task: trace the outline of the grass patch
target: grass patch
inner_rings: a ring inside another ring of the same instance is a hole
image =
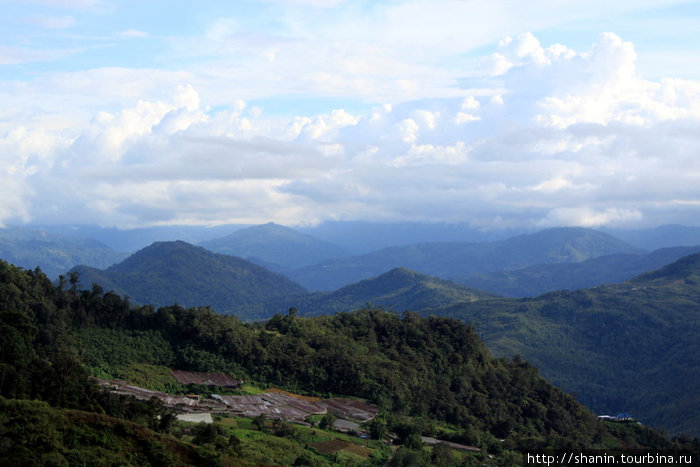
[[[157,390],[173,394],[183,393],[187,389],[176,381],[172,375],[172,371],[168,367],[164,366],[141,363],[133,363],[125,366],[113,369],[113,373],[117,379],[123,379],[134,385],[141,387]]]
[[[260,387],[248,384],[245,384],[240,387],[238,391],[241,395],[255,395],[260,394],[266,392],[266,390],[261,388]]]

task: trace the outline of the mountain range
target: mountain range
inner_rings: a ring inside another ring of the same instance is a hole
[[[582,228],[552,228],[532,234],[522,235],[499,241],[475,243],[451,242],[425,243],[389,248],[363,255],[324,261],[319,264],[299,269],[285,275],[310,290],[333,290],[348,284],[378,275],[396,267],[405,267],[426,274],[452,280],[476,273],[520,269],[542,263],[571,263],[611,254],[634,254],[642,251],[606,234],[594,230]]]
[[[112,249],[97,240],[63,235],[40,230],[14,227],[0,228],[0,258],[26,269],[34,269],[38,267],[51,278],[56,278],[78,264],[84,264],[99,268],[107,267],[125,258],[127,254]]]
[[[271,245],[267,260],[278,258],[278,264],[286,278],[283,286],[280,282],[283,277],[249,261],[237,257],[213,253],[185,242],[157,242],[105,270],[81,266],[73,269],[80,274],[83,287],[90,287],[94,282],[121,295],[127,295],[137,302],[159,306],[176,301],[184,306],[209,305],[221,312],[234,313],[247,319],[265,319],[294,305],[310,314],[332,313],[371,303],[400,310],[440,306],[460,300],[473,300],[491,295],[444,279],[473,271],[494,270],[542,261],[575,261],[612,252],[629,252],[638,250],[608,235],[587,229],[552,229],[503,241],[472,244],[456,242],[414,245],[383,250],[374,254],[327,261],[317,265],[291,271],[280,266],[281,255],[286,255],[289,264],[300,260],[299,255],[328,254],[334,250],[323,243],[284,227],[269,224],[242,230],[215,242],[220,250],[256,253]],[[302,286],[310,273],[324,281],[339,285],[336,291],[308,295]],[[415,270],[409,273],[404,264],[409,264]],[[369,280],[359,285],[351,284],[365,279]],[[241,277],[248,278],[251,282],[242,282]],[[223,263],[236,266],[222,267]]]
[[[575,263],[538,264],[524,269],[478,273],[455,279],[458,283],[467,284],[472,287],[504,296],[519,297],[534,296],[557,290],[572,290],[625,281],[639,274],[659,268],[683,257],[700,251],[700,246],[664,248],[646,254],[622,254],[602,256]]]
[[[311,275],[338,287],[308,296],[300,287],[285,296],[261,287],[256,300],[230,301],[217,299],[218,291],[241,289],[234,275],[220,274],[202,283],[201,303],[216,303],[218,311],[234,313],[247,319],[265,319],[294,305],[307,314],[333,313],[370,303],[400,310],[440,306],[464,299],[482,298],[491,294],[520,297],[537,295],[554,290],[574,289],[624,281],[636,275],[662,266],[700,249],[696,247],[679,247],[660,250],[646,254],[608,235],[588,229],[573,228],[551,229],[500,241],[470,244],[458,242],[421,244],[382,250],[373,254],[341,258],[295,270],[285,267],[301,262],[311,262],[325,255],[340,254],[340,250],[283,226],[268,224],[239,230],[231,235],[202,244],[247,256],[249,261],[239,265],[253,263],[284,275],[291,281],[309,286],[308,279]],[[106,289],[142,301],[147,297],[154,304],[169,303],[172,299],[167,290],[186,290],[191,288],[191,279],[162,269],[163,274],[153,274],[152,280],[135,284],[150,291],[129,290],[123,277],[115,280],[115,274],[145,274],[129,270],[148,267],[139,264],[139,258],[153,258],[151,251],[145,248],[129,261],[105,271],[81,266],[74,269],[81,274],[83,286],[89,287],[94,281]],[[189,253],[180,269],[217,270],[220,265],[208,263],[214,256],[205,254],[208,250],[200,248]],[[390,270],[409,271],[405,264],[412,265],[413,278],[422,277],[420,294],[411,280],[396,281],[397,277],[409,278],[407,274],[384,275]],[[368,279],[374,290],[364,290],[355,283]],[[376,293],[378,282],[383,284],[382,293]],[[527,263],[536,263],[523,269],[514,268]],[[174,267],[179,257],[172,257],[170,267]],[[445,282],[436,287],[437,276]],[[179,242],[181,249],[190,244]],[[318,280],[310,283],[318,288]],[[186,298],[183,303],[195,303]]]
[[[264,319],[295,307],[303,315],[333,313],[363,307],[369,303],[398,311],[413,310],[428,315],[455,317],[475,325],[490,349],[498,355],[522,355],[537,366],[545,376],[600,413],[629,411],[646,423],[664,427],[673,432],[696,432],[700,422],[697,393],[700,350],[697,341],[700,304],[699,255],[686,256],[652,274],[642,275],[622,283],[572,291],[558,291],[526,299],[497,298],[456,283],[400,267],[390,260],[410,261],[446,275],[451,271],[508,270],[503,283],[520,274],[549,270],[547,281],[560,285],[570,276],[576,280],[594,275],[601,281],[615,274],[629,277],[640,270],[695,250],[686,248],[667,249],[647,254],[607,234],[586,229],[553,229],[481,245],[456,242],[414,245],[383,250],[369,256],[368,278],[330,292],[310,293],[289,279],[245,260],[215,253],[183,242],[159,242],[104,270],[77,267],[83,287],[95,282],[140,304],[197,306],[208,305],[221,312],[232,312],[249,319]],[[360,257],[327,261],[326,265],[360,265]],[[391,264],[386,270],[374,275],[373,268]],[[295,279],[296,270],[287,274]],[[517,280],[527,282],[526,275]]]
[[[276,272],[281,272],[311,281],[301,284],[311,289],[333,290],[344,285],[381,274],[395,267],[406,267],[431,275],[441,275],[408,261],[392,261],[363,275],[347,274],[348,265],[322,264],[328,260],[347,259],[351,263],[366,254],[371,261],[387,252],[379,251],[392,248],[423,249],[425,244],[433,245],[442,243],[479,244],[486,245],[511,240],[522,234],[534,235],[532,231],[516,230],[479,230],[466,223],[384,223],[332,221],[312,226],[289,228],[270,223],[257,226],[231,224],[214,226],[161,226],[127,229],[89,225],[48,225],[0,228],[0,257],[28,269],[40,268],[54,278],[76,265],[83,264],[98,268],[104,268],[157,241],[171,241],[180,240],[206,247],[214,251],[242,257]],[[627,230],[606,228],[601,231],[645,252],[668,247],[700,245],[700,227],[669,225],[649,229]],[[336,266],[340,274],[350,277],[329,278],[330,285],[321,283],[317,288],[314,270],[314,263],[324,270],[321,275],[329,274]],[[482,269],[446,279],[462,281],[465,275],[500,271]],[[529,263],[507,269],[527,268],[533,265]]]

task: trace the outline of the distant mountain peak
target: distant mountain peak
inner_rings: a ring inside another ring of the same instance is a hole
[[[395,268],[394,268],[387,272],[381,275],[380,277],[384,276],[389,277],[393,276],[394,277],[409,277],[413,278],[418,277],[422,277],[429,278],[430,276],[423,274],[406,267],[400,266]]]
[[[247,227],[231,234],[232,235],[236,235],[237,233],[252,232],[284,232],[292,234],[304,235],[289,227],[279,224],[272,222],[268,222],[268,223]]]
[[[237,256],[255,261],[266,265],[273,264],[282,268],[293,269],[318,263],[328,259],[344,256],[345,252],[339,247],[288,227],[270,222],[270,223],[244,228],[224,237],[200,243],[200,245],[212,251]]]
[[[405,267],[397,267],[376,277],[362,280],[339,289],[336,293],[341,293],[352,291],[356,293],[359,291],[375,293],[379,291],[389,294],[393,294],[400,290],[411,287],[435,289],[441,289],[450,296],[459,295],[463,296],[462,299],[471,301],[478,299],[491,298],[495,295],[468,287],[464,285],[453,282],[449,280],[424,274]]]
[[[138,251],[123,261],[103,271],[82,270],[88,277],[81,277],[81,284],[97,283],[127,293],[136,303],[163,306],[176,302],[184,306],[211,306],[218,311],[225,312],[259,302],[261,298],[276,297],[306,293],[301,286],[282,276],[241,258],[215,253],[182,240],[156,242]]]

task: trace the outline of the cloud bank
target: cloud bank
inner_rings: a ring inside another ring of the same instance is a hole
[[[126,227],[160,224],[282,223],[287,225],[317,223],[328,219],[469,222],[481,228],[570,225],[595,227],[673,223],[698,224],[700,206],[700,82],[679,79],[645,80],[637,74],[635,46],[612,33],[601,34],[591,48],[580,52],[560,44],[544,45],[531,33],[506,38],[480,62],[479,67],[431,95],[420,96],[415,78],[431,75],[423,65],[385,64],[384,49],[363,53],[364,62],[345,61],[338,55],[332,65],[350,71],[326,73],[321,65],[300,78],[305,87],[318,85],[326,96],[335,94],[385,96],[386,100],[359,112],[342,108],[313,115],[270,114],[262,107],[236,98],[237,91],[222,85],[221,80],[239,69],[218,66],[204,73],[200,70],[174,71],[116,68],[49,74],[34,82],[14,83],[1,95],[7,104],[0,111],[0,222],[87,223]],[[229,22],[213,27],[206,40],[216,54],[242,47]],[[259,60],[289,62],[274,51],[279,38],[258,39]],[[244,76],[274,83],[290,75],[252,68]],[[391,80],[372,78],[373,60],[390,70]],[[319,50],[318,61],[325,60],[339,50]],[[126,30],[131,39],[148,36],[146,32]],[[239,93],[255,100],[255,93],[242,88]],[[69,105],[70,99],[80,99],[82,106]]]

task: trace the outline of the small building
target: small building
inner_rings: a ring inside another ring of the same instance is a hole
[[[636,421],[634,417],[626,413],[620,413],[616,416],[606,415],[600,415],[597,417],[599,420],[615,422],[632,422]]]
[[[204,423],[209,424],[213,423],[212,413],[183,413],[176,415],[176,418],[181,421],[197,423]]]

